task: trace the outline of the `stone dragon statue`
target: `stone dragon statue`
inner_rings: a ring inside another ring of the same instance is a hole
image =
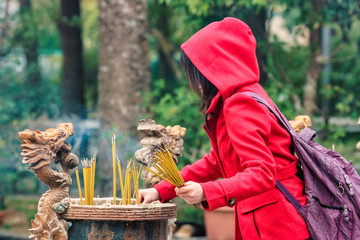
[[[42,131],[38,130],[34,131],[27,129],[18,133],[18,136],[22,142],[21,147],[22,151],[21,155],[23,159],[22,163],[29,164],[29,169],[32,169],[39,180],[51,188],[47,192],[43,194],[38,203],[38,211],[31,223],[30,235],[29,238],[39,240],[55,239],[60,240],[67,239],[67,230],[71,225],[61,218],[61,214],[69,207],[70,203],[68,197],[69,189],[72,183],[70,175],[70,170],[76,167],[79,163],[78,157],[70,152],[72,146],[64,141],[75,132],[71,123],[59,123],[56,128],[52,128]],[[58,172],[53,170],[50,165],[53,160],[55,164],[60,163],[63,172]]]

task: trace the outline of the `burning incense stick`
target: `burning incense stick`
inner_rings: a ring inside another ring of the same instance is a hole
[[[116,141],[115,135],[113,135],[112,140],[112,152],[113,168],[113,205],[116,205],[116,146],[115,139]]]
[[[96,155],[94,155],[90,160],[86,158],[81,161],[81,163],[83,167],[84,190],[85,197],[85,205],[93,205],[94,193],[95,178],[96,160]],[[75,169],[78,187],[81,205],[83,205],[84,203],[82,197],[81,187],[78,169]]]
[[[92,184],[91,189],[92,189],[92,193],[91,197],[93,201],[94,195],[95,182],[96,166],[96,154],[95,152],[93,159],[93,167],[92,176],[93,176],[92,180]]]
[[[172,157],[165,144],[162,144],[162,146],[157,148],[155,148],[152,158],[153,162],[152,161],[153,166],[158,172],[158,173],[149,168],[150,167],[145,166],[145,169],[150,172],[167,181],[173,185],[177,187],[181,187],[184,185],[184,181]]]
[[[85,205],[88,205],[88,201],[87,198],[88,194],[87,191],[88,193],[87,180],[87,172],[83,166],[83,173],[84,187],[84,191]]]
[[[80,200],[81,205],[83,205],[82,193],[81,188],[79,174],[77,167],[75,170],[77,182],[79,194]]]
[[[95,173],[94,174],[95,166],[94,157],[92,157],[90,161],[90,188],[89,186],[90,194],[90,205],[93,205],[94,187]]]
[[[80,162],[82,162],[83,170],[84,183],[85,199],[85,203],[86,205],[90,205],[91,203],[91,193],[90,189],[91,181],[91,163],[88,159],[84,159],[84,160]]]

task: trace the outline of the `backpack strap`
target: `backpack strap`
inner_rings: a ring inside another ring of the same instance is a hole
[[[288,120],[286,118],[280,111],[274,103],[272,101],[274,108],[264,99],[259,95],[253,92],[245,91],[247,92],[240,92],[247,95],[251,97],[257,101],[258,102],[266,106],[275,116],[282,125],[290,134],[292,136],[297,134],[290,124]]]
[[[298,212],[299,210],[302,206],[300,203],[288,190],[278,179],[276,182],[276,185],[280,191],[284,194],[288,201],[295,207]]]
[[[309,128],[304,128],[306,129],[303,129],[299,135],[299,139],[300,138],[307,143],[308,142],[313,139],[316,135],[316,132],[313,130]]]
[[[241,92],[253,98],[258,102],[264,105],[275,115],[278,120],[282,125],[289,133],[291,136],[298,135],[298,134],[292,127],[286,118],[280,111],[274,103],[273,104],[274,108],[265,100],[259,95],[255,93],[251,92]],[[302,206],[300,203],[288,190],[279,180],[276,180],[276,185],[280,191],[284,194],[287,199],[296,209],[298,212]],[[309,135],[305,136],[310,138],[310,132]]]

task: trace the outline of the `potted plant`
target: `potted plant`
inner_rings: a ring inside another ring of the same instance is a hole
[[[211,211],[204,211],[204,218],[206,233],[207,238],[210,240],[232,240],[236,237],[234,236],[235,232],[235,226],[234,209],[229,207],[222,207]]]

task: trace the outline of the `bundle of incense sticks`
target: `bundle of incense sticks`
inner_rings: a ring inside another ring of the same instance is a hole
[[[85,205],[93,205],[94,192],[95,176],[96,170],[95,172],[96,166],[96,158],[95,156],[90,159],[91,160],[87,159],[87,158],[81,161],[83,168],[84,189],[85,195]],[[76,171],[75,169],[77,181],[81,205],[83,205],[84,204],[82,196],[80,180],[78,170],[77,168]]]
[[[112,140],[112,147],[113,169],[113,205],[116,205],[116,165],[117,165],[119,176],[120,185],[122,201],[122,205],[127,205],[132,204],[131,201],[131,180],[133,177],[134,193],[135,197],[136,195],[136,204],[140,204],[139,195],[139,179],[141,168],[139,168],[139,170],[136,169],[135,162],[131,161],[131,160],[127,162],[127,165],[125,173],[125,178],[123,182],[123,180],[121,164],[116,154],[116,139],[115,135],[113,135]]]
[[[152,156],[152,164],[153,166],[158,172],[153,171],[153,170],[146,166],[145,167],[146,170],[150,172],[167,181],[173,185],[177,187],[182,187],[184,184],[184,180],[179,171],[170,153],[165,144],[161,144],[163,145],[160,147],[156,147]]]
[[[137,169],[134,162],[131,159],[127,164],[125,175],[125,180],[123,184],[123,182],[121,172],[121,168],[119,167],[119,176],[121,185],[122,195],[122,205],[128,205],[132,204],[131,199],[131,179],[133,179],[134,190],[133,195],[136,199],[136,204],[140,204],[139,193],[139,178],[141,170],[141,167]],[[119,165],[120,167],[120,162],[118,160],[118,167]]]

